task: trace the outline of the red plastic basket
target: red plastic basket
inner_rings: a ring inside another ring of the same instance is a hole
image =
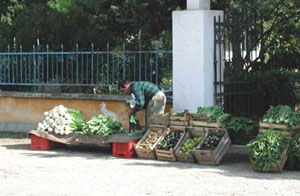
[[[31,149],[34,150],[50,150],[51,148],[51,141],[44,138],[39,137],[35,135],[31,134]]]
[[[123,158],[132,158],[134,154],[134,145],[136,142],[136,140],[132,140],[131,142],[127,143],[113,143],[113,156]]]

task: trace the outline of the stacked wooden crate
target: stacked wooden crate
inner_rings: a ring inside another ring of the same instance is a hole
[[[161,139],[168,131],[166,126],[158,126],[160,125],[153,126],[152,124],[142,138],[140,139],[138,143],[136,143],[134,147],[137,155],[139,158],[152,159],[156,159],[156,155],[154,150],[156,146]]]

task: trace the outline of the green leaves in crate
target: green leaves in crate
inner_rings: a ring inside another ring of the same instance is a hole
[[[299,133],[294,136],[293,137],[291,141],[290,149],[289,150],[289,154],[295,157],[300,158],[300,133]]]
[[[230,115],[223,112],[223,110],[218,106],[211,106],[209,107],[198,107],[197,109],[197,113],[200,114],[206,115],[206,120],[209,121],[220,120],[222,124]]]
[[[290,137],[282,135],[279,131],[276,132],[268,130],[267,131],[267,132],[262,135],[255,137],[257,138],[253,140],[246,146],[250,149],[249,150],[250,159],[256,162],[256,167],[261,171],[267,171],[270,167],[272,165],[278,160],[282,157],[282,153],[288,144],[290,139]]]
[[[270,106],[269,110],[266,113],[263,117],[262,121],[266,123],[283,124],[290,126],[291,125],[296,125],[300,124],[300,114],[293,111],[292,110],[289,106],[285,105],[279,105],[277,106]]]

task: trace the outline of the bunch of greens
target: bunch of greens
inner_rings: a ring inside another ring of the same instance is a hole
[[[233,117],[225,123],[224,128],[225,128],[229,131],[236,132],[234,133],[242,132],[246,134],[249,134],[253,132],[253,131],[257,131],[258,127],[258,122],[253,120],[249,118],[243,117]]]
[[[84,130],[77,132],[80,133],[91,135],[95,135],[94,134],[106,136],[114,134],[122,133],[124,132],[124,128],[123,128],[121,123],[115,119],[105,115],[101,114],[100,115],[91,117],[91,118],[88,122],[83,125],[83,129]]]
[[[300,133],[299,133],[294,136],[293,137],[291,140],[291,146],[290,144],[289,154],[300,159]]]
[[[197,114],[201,114],[201,116],[206,116],[206,120],[209,121],[220,120],[222,124],[230,115],[223,112],[223,110],[218,106],[211,106],[209,107],[198,107],[197,110]],[[192,117],[193,119],[193,116]]]
[[[52,110],[45,112],[44,111],[45,118],[42,122],[38,124],[37,130],[39,131],[43,131],[54,132],[55,134],[66,135],[67,135],[73,132],[77,132],[82,130],[82,127],[84,123],[84,118],[82,113],[78,110],[67,108],[62,105],[58,105],[60,106],[55,106]]]
[[[133,127],[138,130],[142,129],[141,128],[140,122],[139,122],[138,118],[134,115],[130,115],[130,128],[128,129],[132,130],[133,128]]]
[[[261,171],[267,171],[271,165],[273,165],[278,160],[282,157],[282,153],[289,143],[290,137],[282,135],[279,131],[276,132],[268,130],[267,131],[267,132],[257,137],[248,144],[246,145],[249,149],[250,158],[251,160],[256,162],[256,167]]]
[[[292,111],[290,107],[286,105],[280,105],[276,106],[270,106],[269,110],[266,113],[263,117],[262,121],[266,123],[284,124],[289,126],[292,125],[296,125],[300,124],[300,114]]]

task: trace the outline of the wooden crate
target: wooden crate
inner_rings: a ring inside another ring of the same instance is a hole
[[[258,134],[260,135],[264,133],[268,130],[273,131],[281,131],[279,132],[283,135],[289,136],[292,136],[299,132],[300,128],[300,125],[294,126],[292,126],[292,131],[289,131],[287,125],[275,124],[259,122],[259,127]]]
[[[168,131],[160,140],[158,144],[162,142],[168,134],[172,132],[172,131],[176,131],[178,130],[183,132],[182,136],[180,138],[177,143],[175,147],[168,150],[161,150],[157,148],[157,146],[156,144],[155,151],[156,155],[158,160],[161,160],[175,162],[177,160],[175,154],[175,152],[181,142],[184,137],[185,133],[186,133],[185,128],[181,127],[182,128],[174,127],[170,127]]]
[[[189,122],[190,122],[189,116],[187,112],[186,113],[185,111],[184,116],[178,116],[174,115],[171,113],[169,113],[169,122],[170,120],[169,125],[172,126],[176,126],[181,127],[179,126],[185,127],[189,126]]]
[[[175,152],[175,155],[178,161],[184,162],[195,163],[196,161],[193,153],[191,152],[187,154],[183,153],[180,153],[180,150],[187,139],[195,137],[199,137],[202,136],[201,141],[200,139],[199,144],[205,137],[206,132],[205,132],[204,128],[188,128],[186,133],[183,139],[179,145]]]
[[[149,126],[164,126],[168,127],[170,123],[170,119],[169,118],[170,114],[168,113],[164,113],[166,114],[159,115],[155,117],[153,118],[155,119],[152,119]]]
[[[207,132],[207,134],[205,137],[205,139],[201,140],[201,141],[197,147],[199,149],[201,148],[207,136],[208,136],[211,134],[217,133],[221,132],[224,133],[223,137],[222,137],[217,146],[214,150],[194,150],[193,152],[197,163],[207,165],[218,165],[224,156],[229,147],[230,147],[231,141],[228,133],[227,130],[219,128],[206,128]]]
[[[221,126],[221,124],[219,120],[210,121],[200,120],[193,120],[193,116],[194,117],[198,115],[202,115],[201,114],[197,114],[193,113],[195,114],[190,114],[190,126],[195,127],[205,127],[220,128]]]
[[[288,158],[287,152],[289,145],[287,145],[287,146],[282,153],[282,158],[278,160],[265,171],[261,171],[256,165],[256,161],[254,161],[250,159],[250,161],[253,171],[260,172],[265,172],[276,173],[280,173],[282,171],[285,164],[287,160],[287,156]]]
[[[144,135],[139,141],[139,142],[135,144],[134,148],[136,153],[139,158],[152,159],[156,159],[156,155],[154,149],[155,147],[163,136],[167,133],[167,127],[165,126],[150,126],[146,133]],[[143,144],[144,142],[151,132],[158,132],[160,129],[162,132],[156,141],[152,144]]]

